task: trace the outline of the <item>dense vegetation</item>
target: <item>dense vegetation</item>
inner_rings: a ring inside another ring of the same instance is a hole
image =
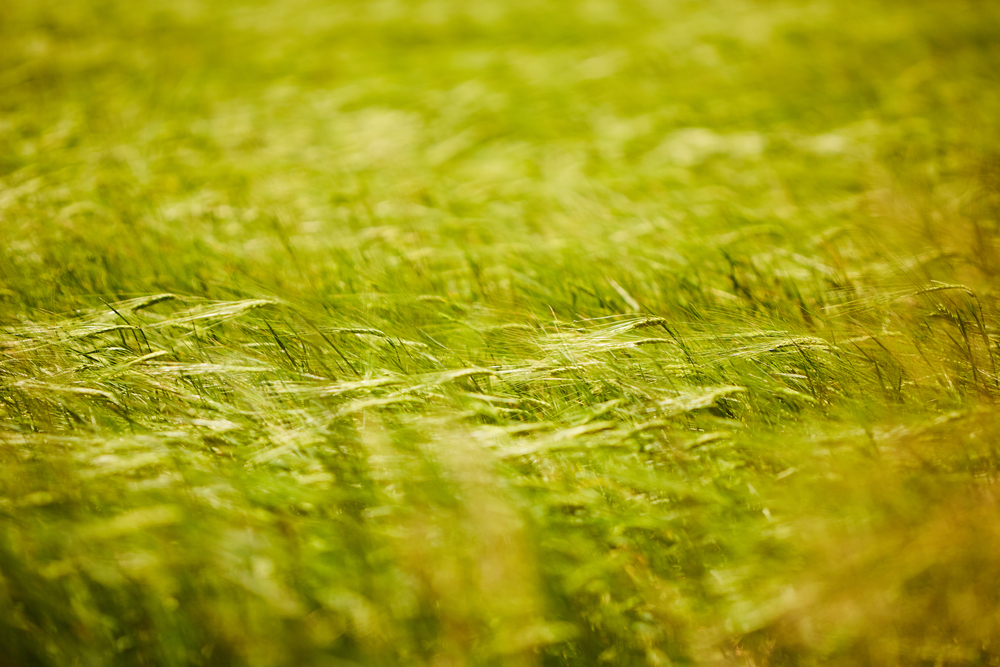
[[[1000,4],[986,0],[584,0],[245,0],[2,0],[0,17],[0,663],[15,665],[880,665],[1000,665],[1000,374]]]

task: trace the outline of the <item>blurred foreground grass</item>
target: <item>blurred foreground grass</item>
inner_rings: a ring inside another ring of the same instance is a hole
[[[220,2],[4,0],[0,13],[0,645],[9,665],[1000,665],[999,373],[1000,5],[986,1],[634,1]]]

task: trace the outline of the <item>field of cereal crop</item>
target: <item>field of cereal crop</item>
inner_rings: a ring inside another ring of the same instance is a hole
[[[1000,291],[1000,4],[984,0],[466,0],[3,0],[0,16],[0,662],[16,666],[578,666],[1000,665]]]

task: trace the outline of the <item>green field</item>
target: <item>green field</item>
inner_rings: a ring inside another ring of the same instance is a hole
[[[336,0],[0,0],[0,663],[6,666],[205,665],[291,666],[666,665],[1000,665],[1000,76],[1000,4],[991,0]]]

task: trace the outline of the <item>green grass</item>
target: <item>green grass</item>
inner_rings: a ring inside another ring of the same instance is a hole
[[[0,663],[18,666],[189,665],[1000,665],[1000,417],[993,403],[1000,394],[1000,5],[984,0],[816,0],[250,1],[5,0],[0,7]]]

